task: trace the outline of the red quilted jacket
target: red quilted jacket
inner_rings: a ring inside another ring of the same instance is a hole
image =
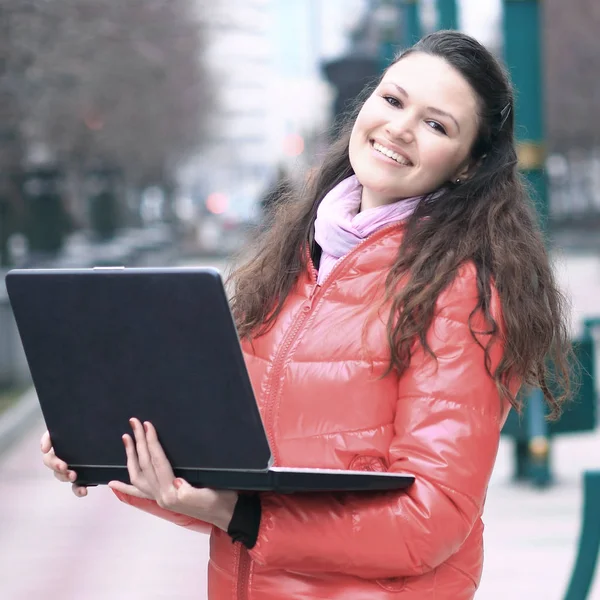
[[[210,534],[209,600],[312,600],[471,600],[474,595],[482,572],[482,513],[487,487],[496,456],[500,431],[508,412],[508,403],[502,403],[494,383],[485,370],[483,349],[471,337],[467,322],[477,300],[475,268],[466,264],[450,287],[439,297],[436,316],[427,338],[438,359],[437,364],[421,350],[415,352],[409,370],[400,378],[394,373],[382,378],[389,356],[385,327],[387,318],[384,313],[372,320],[363,339],[363,323],[382,296],[385,277],[402,239],[402,225],[389,226],[370,236],[339,262],[321,287],[316,284],[315,271],[303,273],[271,332],[243,345],[247,366],[275,460],[278,466],[406,472],[416,475],[416,482],[408,491],[293,495],[265,493],[261,496],[263,511],[257,544],[250,552],[215,527]],[[156,504],[118,494],[121,500],[189,528],[208,532],[207,524],[159,508]],[[492,350],[492,370],[500,360],[502,348],[497,342]],[[476,331],[487,330],[481,314],[471,321]],[[499,300],[494,296],[492,312],[500,321]]]

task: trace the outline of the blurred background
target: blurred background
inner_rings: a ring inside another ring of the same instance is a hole
[[[262,226],[278,190],[301,184],[326,150],[334,124],[365,85],[379,76],[395,53],[435,29],[458,28],[478,38],[508,65],[518,92],[517,123],[520,167],[536,191],[540,217],[561,286],[572,302],[572,342],[584,372],[576,401],[559,424],[547,424],[538,394],[532,394],[524,417],[507,422],[486,505],[486,563],[478,599],[600,600],[600,577],[594,577],[600,541],[600,436],[598,432],[597,331],[600,320],[600,118],[600,3],[596,0],[316,0],[0,0],[0,279],[12,267],[50,267],[212,265],[226,271],[248,238]],[[205,598],[208,539],[143,515],[113,500],[108,489],[94,489],[86,500],[77,499],[42,468],[38,440],[44,428],[4,284],[0,286],[0,598],[8,600],[59,600]]]

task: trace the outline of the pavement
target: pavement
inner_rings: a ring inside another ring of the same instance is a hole
[[[39,451],[39,438],[44,428],[34,392],[30,391],[10,414],[0,420],[0,443],[7,430],[19,429],[0,455],[0,600],[105,600],[205,599],[208,539],[146,515],[117,502],[107,488],[92,488],[88,498],[79,499],[72,495],[67,485],[58,485],[42,466]],[[553,467],[557,484],[543,491],[512,481],[511,441],[503,438],[489,490],[485,513],[485,562],[483,578],[476,600],[562,600],[577,552],[582,498],[582,473],[588,469],[600,469],[600,432],[561,437],[553,444]],[[568,255],[557,258],[559,282],[573,300],[573,330],[577,331],[581,318],[600,314],[600,256]],[[589,600],[600,600],[600,576],[598,572]]]

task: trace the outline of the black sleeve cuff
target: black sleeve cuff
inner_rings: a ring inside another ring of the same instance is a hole
[[[246,494],[240,493],[236,504],[232,518],[227,531],[233,542],[241,542],[249,549],[253,548],[256,543],[260,526],[261,514],[261,509],[260,496],[257,494]]]

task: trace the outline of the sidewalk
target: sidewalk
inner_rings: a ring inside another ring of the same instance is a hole
[[[512,482],[512,446],[509,440],[502,441],[496,466],[490,486],[483,519],[485,524],[485,559],[483,578],[476,600],[562,600],[567,587],[576,556],[581,523],[582,483],[582,471],[600,468],[600,431],[589,434],[558,438],[553,445],[553,468],[557,483],[548,490],[538,490],[527,485],[517,485]],[[600,576],[598,571],[588,600],[600,600]]]
[[[484,516],[485,530],[485,560],[483,578],[476,600],[561,600],[566,590],[577,553],[582,507],[582,478],[584,470],[600,470],[600,429],[593,433],[559,437],[553,442],[552,461],[556,484],[548,490],[537,490],[527,485],[516,485],[511,481],[513,465],[511,441],[503,438],[489,490]],[[569,254],[555,256],[558,278],[562,289],[572,298],[572,329],[575,336],[581,334],[581,322],[585,317],[600,316],[600,256]],[[598,568],[589,600],[600,600],[600,567]],[[600,356],[596,356],[597,383],[600,376]]]

